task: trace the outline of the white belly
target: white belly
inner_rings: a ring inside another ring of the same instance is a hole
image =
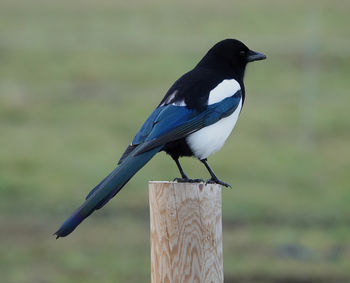
[[[232,131],[236,123],[242,107],[242,99],[241,99],[238,106],[234,112],[229,116],[222,119],[217,122],[198,131],[188,136],[186,140],[190,148],[196,157],[201,160],[218,151],[224,144],[228,137]]]

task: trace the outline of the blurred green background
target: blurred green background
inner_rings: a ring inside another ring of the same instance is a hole
[[[174,162],[163,153],[158,155],[102,210],[90,217],[69,237],[56,241],[52,235],[67,216],[81,204],[88,191],[113,169],[126,146],[170,86],[180,75],[192,68],[214,43],[228,37],[238,38],[253,49],[267,54],[268,60],[249,65],[246,74],[246,103],[236,128],[223,149],[209,160],[219,177],[231,184],[233,189],[223,191],[223,217],[225,282],[350,282],[350,137],[349,94],[350,56],[349,1],[190,1],[86,1],[0,0],[0,266],[1,282],[150,282],[148,180],[169,180],[178,175]],[[184,159],[184,167],[191,177],[207,177],[207,171],[194,159]]]

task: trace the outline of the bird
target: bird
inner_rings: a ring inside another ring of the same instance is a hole
[[[245,89],[243,81],[246,65],[250,62],[266,59],[266,55],[252,50],[239,40],[229,38],[220,41],[213,46],[209,50],[194,68],[183,75],[171,86],[159,104],[146,120],[121,157],[115,169],[90,191],[83,204],[68,218],[54,234],[56,238],[68,236],[87,217],[96,210],[101,208],[122,189],[129,180],[157,153],[163,151],[169,155],[175,162],[181,176],[173,181],[182,182],[202,182],[204,179],[190,179],[185,173],[179,161],[180,157],[190,156],[197,158],[207,169],[211,177],[206,183],[214,183],[229,187],[230,185],[219,179],[208,164],[207,157],[221,149],[234,127],[240,114],[245,101]]]

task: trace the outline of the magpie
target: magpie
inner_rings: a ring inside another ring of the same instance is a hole
[[[171,86],[160,103],[144,123],[121,157],[116,168],[95,187],[87,196],[85,201],[62,225],[55,234],[57,238],[67,236],[86,218],[96,210],[102,208],[110,199],[114,197],[133,176],[138,171],[158,152],[165,151],[175,162],[182,177],[173,179],[179,182],[199,182],[203,179],[191,179],[186,175],[179,162],[179,158],[185,156],[194,156],[202,162],[212,177],[206,182],[219,184],[228,187],[228,184],[218,179],[207,162],[207,157],[219,150],[223,145],[233,129],[244,104],[245,96],[245,90],[243,79],[247,63],[267,58],[264,54],[250,50],[245,44],[235,39],[225,39],[215,44],[205,55],[193,69],[182,76]]]

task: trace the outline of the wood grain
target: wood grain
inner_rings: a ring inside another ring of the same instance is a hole
[[[223,281],[222,229],[221,200],[221,186],[214,184],[201,184],[166,182],[149,182],[150,215],[151,225],[150,231],[151,247],[151,283],[210,282],[218,283]]]

